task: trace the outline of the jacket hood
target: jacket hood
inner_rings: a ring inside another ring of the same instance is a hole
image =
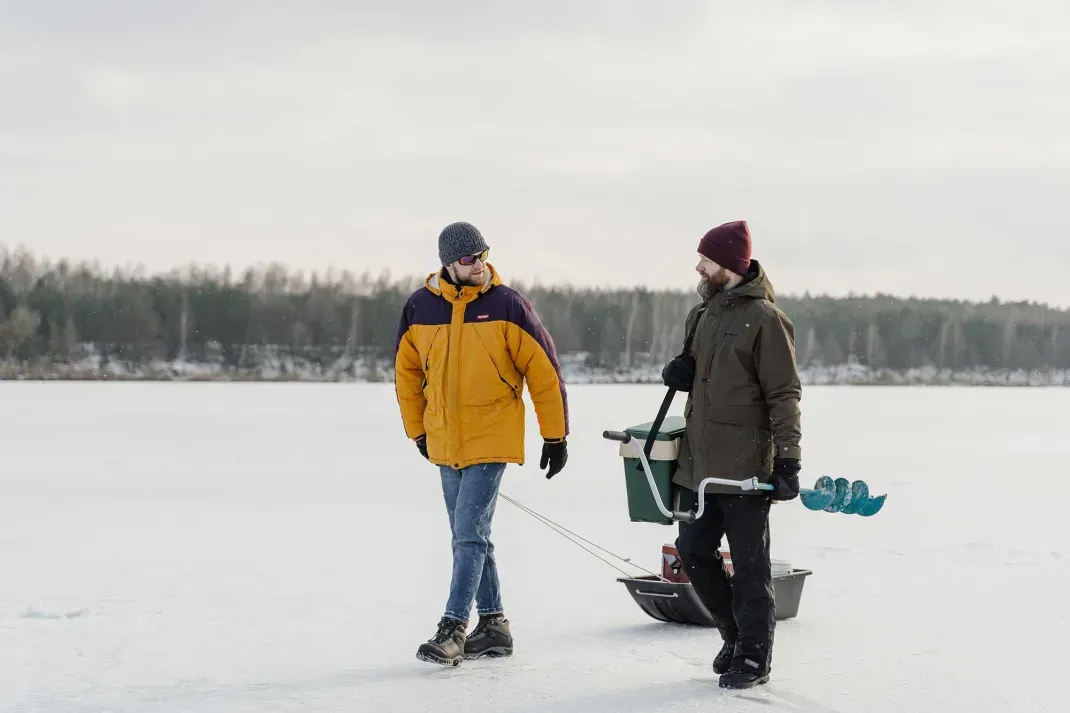
[[[452,284],[446,277],[444,268],[427,276],[424,285],[429,291],[450,301],[469,301],[486,292],[493,287],[503,284],[499,274],[492,264],[487,263],[482,286],[460,286]]]
[[[762,265],[757,260],[751,259],[750,264],[750,269],[742,282],[733,289],[722,292],[727,300],[746,299],[764,299],[770,302],[775,302],[775,292],[772,284]]]

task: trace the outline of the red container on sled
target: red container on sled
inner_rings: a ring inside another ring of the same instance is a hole
[[[683,571],[677,548],[672,545],[663,545],[662,550],[662,575],[666,580],[676,583],[688,583],[689,580],[685,572]],[[731,575],[733,571],[730,551],[723,549],[720,552],[725,562],[726,567]]]

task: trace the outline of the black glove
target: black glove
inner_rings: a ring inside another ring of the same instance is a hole
[[[662,371],[663,383],[676,391],[690,393],[693,385],[695,374],[695,358],[689,354],[681,354],[668,361]]]
[[[414,439],[417,447],[421,454],[425,459],[429,459],[426,441],[426,434],[418,437]]]
[[[802,468],[799,459],[776,457],[770,482],[775,488],[771,493],[772,499],[776,501],[785,501],[795,499],[799,494],[799,485],[798,474]]]
[[[563,438],[561,441],[553,442],[546,441],[543,445],[540,464],[540,468],[546,468],[549,464],[549,469],[546,475],[547,480],[551,478],[563,469],[567,461],[567,445]]]

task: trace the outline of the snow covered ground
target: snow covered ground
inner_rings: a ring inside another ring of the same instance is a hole
[[[659,711],[1064,711],[1070,709],[1066,679],[1070,630],[1070,530],[1063,515],[1070,448],[1070,398],[1061,390],[960,388],[810,387],[804,393],[804,482],[823,474],[866,479],[877,492],[889,491],[887,507],[873,519],[809,512],[796,502],[774,507],[773,556],[815,571],[806,583],[799,617],[778,626],[772,682],[756,691],[732,694],[719,690],[709,664],[719,637],[711,630],[670,626],[650,620],[634,605],[614,571],[506,501],[499,504],[495,533],[506,607],[514,627],[517,655],[444,670],[415,660],[415,648],[431,634],[445,600],[450,572],[449,539],[436,473],[404,438],[390,384],[4,383],[0,393],[0,712],[34,712],[496,711],[501,713]],[[575,386],[570,391],[573,431],[567,470],[548,483],[537,470],[538,438],[532,411],[528,439],[531,464],[508,469],[503,492],[607,548],[653,570],[673,528],[629,522],[616,447],[599,434],[651,419],[664,393],[659,386]]]

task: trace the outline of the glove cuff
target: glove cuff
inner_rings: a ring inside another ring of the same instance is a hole
[[[789,446],[777,445],[777,457],[795,460],[801,460],[801,448],[794,446]]]

